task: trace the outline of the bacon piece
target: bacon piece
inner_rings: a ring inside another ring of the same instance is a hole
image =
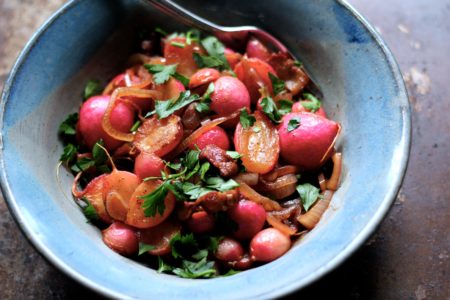
[[[190,103],[192,104],[188,105],[182,116],[182,122],[185,130],[192,130],[190,131],[197,129],[201,124],[201,117],[200,113],[196,110],[196,103]]]
[[[177,208],[177,216],[179,220],[184,221],[188,219],[197,208],[200,205],[206,212],[211,213],[215,213],[221,211],[225,211],[232,207],[236,205],[239,200],[239,194],[238,190],[234,189],[229,191],[224,192],[212,191],[200,197],[194,202],[185,202]]]
[[[232,207],[238,202],[239,198],[239,193],[236,189],[224,192],[215,192],[217,191],[210,192],[202,196],[195,201],[195,203],[201,204],[205,211],[212,213],[229,210],[228,208]]]
[[[208,160],[212,164],[219,169],[221,176],[226,177],[230,177],[238,173],[238,166],[236,162],[228,155],[227,155],[226,151],[213,144],[205,146],[201,152],[199,158]]]
[[[295,61],[289,57],[288,53],[273,53],[269,59],[268,62],[275,70],[279,78],[285,81],[285,84],[288,91],[295,95],[305,88],[309,81],[308,75],[304,72],[300,66],[296,65]]]

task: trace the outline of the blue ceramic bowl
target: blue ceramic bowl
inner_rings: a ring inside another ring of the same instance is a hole
[[[325,108],[331,118],[340,122],[343,129],[338,146],[345,156],[341,187],[335,194],[331,206],[315,229],[278,260],[234,276],[207,280],[189,280],[158,273],[111,251],[103,244],[99,230],[90,225],[70,197],[71,176],[66,173],[61,174],[60,182],[56,179],[55,170],[62,147],[57,138],[57,127],[66,115],[77,110],[86,80],[93,78],[110,78],[131,53],[131,38],[137,30],[158,25],[169,30],[177,29],[174,21],[158,13],[143,1],[121,0],[85,0],[68,2],[35,34],[21,54],[11,73],[2,95],[1,186],[11,212],[25,234],[42,254],[64,272],[85,285],[107,296],[121,298],[186,298],[193,299],[270,298],[283,295],[305,286],[336,267],[360,246],[375,229],[389,209],[400,186],[407,162],[410,142],[410,115],[407,97],[399,70],[389,50],[374,29],[352,8],[343,1],[321,0],[240,1],[183,1],[185,5],[202,16],[226,25],[257,25],[277,35],[303,62],[323,91]]]

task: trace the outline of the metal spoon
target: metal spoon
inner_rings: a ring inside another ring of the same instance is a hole
[[[217,36],[220,40],[229,45],[240,45],[248,39],[249,34],[250,34],[258,39],[267,46],[272,48],[274,50],[289,54],[291,58],[295,59],[294,55],[288,50],[286,46],[276,38],[269,33],[255,26],[237,26],[231,27],[218,25],[199,16],[189,11],[170,0],[147,0],[162,12],[173,17],[187,26],[194,27]],[[316,84],[314,83],[306,70],[302,68],[310,79],[308,86],[308,89],[317,96],[321,97],[322,93]]]

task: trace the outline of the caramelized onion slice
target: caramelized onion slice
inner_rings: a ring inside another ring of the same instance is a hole
[[[152,75],[141,65],[139,66],[135,66],[126,70],[124,78],[127,87],[133,87],[131,88],[141,89],[149,87],[152,83]],[[140,80],[136,80],[137,77]]]
[[[263,206],[266,211],[272,211],[276,210],[277,211],[282,209],[281,205],[277,202],[260,194],[254,190],[244,182],[236,180],[240,184],[239,191],[240,193],[244,198],[259,204]]]
[[[257,188],[258,191],[266,192],[273,196],[276,200],[282,199],[293,194],[296,190],[297,177],[293,174],[288,174],[283,176],[279,177],[273,182],[268,182],[261,180]]]
[[[297,219],[297,221],[309,230],[315,227],[318,222],[319,222],[321,217],[328,207],[330,202],[333,195],[333,191],[327,190],[321,195],[323,195],[323,199],[318,200],[317,202],[309,211],[304,214],[300,215]]]
[[[122,132],[118,130],[113,127],[110,120],[110,116],[115,106],[116,101],[124,97],[134,97],[140,99],[149,99],[147,98],[156,99],[161,97],[161,94],[159,92],[152,90],[145,90],[130,88],[117,88],[113,93],[110,101],[103,117],[102,122],[102,126],[106,133],[112,137],[118,140],[128,142],[134,141],[133,140],[134,133],[128,133]]]
[[[247,185],[252,186],[257,185],[259,181],[259,174],[257,173],[240,173],[232,179],[238,182],[241,181],[246,183]]]
[[[267,214],[266,220],[271,226],[277,229],[283,233],[284,234],[289,236],[294,235],[297,231],[296,229],[285,224],[281,222],[281,221],[270,214]]]
[[[334,153],[332,156],[333,165],[333,169],[332,174],[326,185],[329,190],[335,191],[337,190],[340,179],[341,172],[342,168],[342,154],[340,153]]]
[[[284,165],[286,166],[279,167],[268,173],[263,175],[262,178],[266,181],[275,181],[278,177],[290,174],[295,174],[299,172],[299,168],[297,166],[291,165]]]

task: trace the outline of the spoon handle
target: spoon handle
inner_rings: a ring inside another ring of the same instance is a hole
[[[172,1],[168,0],[147,0],[152,4],[161,11],[175,18],[180,21],[184,24],[188,26],[197,28],[203,31],[212,33],[224,31],[220,26],[205,19],[185,9]]]

